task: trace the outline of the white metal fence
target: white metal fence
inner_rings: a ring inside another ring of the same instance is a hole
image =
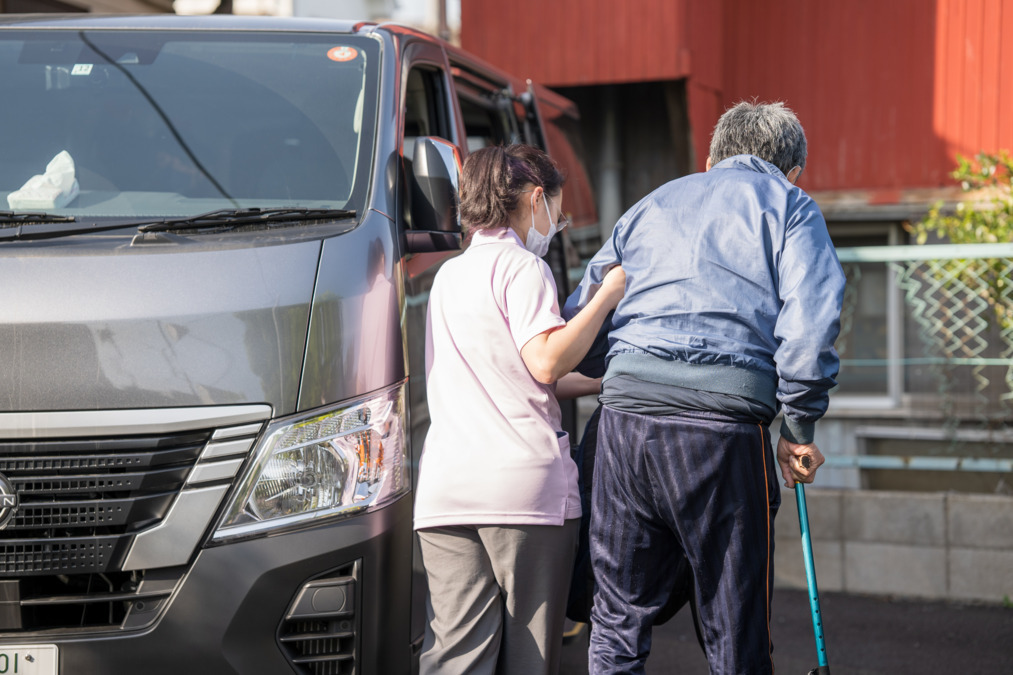
[[[842,313],[842,331],[836,347],[841,356],[840,387],[833,395],[848,400],[862,400],[869,410],[878,406],[908,413],[908,421],[900,426],[858,429],[856,436],[875,436],[883,447],[911,442],[912,447],[934,447],[933,454],[889,453],[840,455],[828,458],[828,466],[868,469],[901,469],[1013,473],[1013,243],[995,244],[862,247],[837,249],[848,279]]]

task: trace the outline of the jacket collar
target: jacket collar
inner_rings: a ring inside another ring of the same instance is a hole
[[[727,158],[711,167],[712,170],[717,169],[739,169],[750,170],[761,173],[765,173],[777,176],[787,180],[782,171],[772,164],[756,156],[747,154],[742,154]]]

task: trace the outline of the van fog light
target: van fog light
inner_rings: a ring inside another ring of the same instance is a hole
[[[300,523],[307,520],[349,514],[378,507],[405,493],[409,486],[405,435],[404,384],[374,396],[324,412],[316,411],[313,416],[280,421],[270,426],[253,453],[254,460],[215,534],[217,540]]]

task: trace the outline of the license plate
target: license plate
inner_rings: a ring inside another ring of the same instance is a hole
[[[0,675],[58,675],[58,649],[56,645],[0,645]]]

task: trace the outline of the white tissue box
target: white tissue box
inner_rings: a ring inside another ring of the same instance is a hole
[[[75,164],[68,152],[62,151],[55,156],[47,166],[44,174],[32,176],[21,188],[9,194],[7,198],[9,207],[16,210],[41,209],[45,210],[64,207],[79,194],[79,184],[75,177]]]
[[[72,183],[70,189],[66,191],[62,190],[40,174],[31,178],[22,188],[9,194],[7,200],[10,208],[16,210],[61,208],[65,206],[79,194],[79,186],[76,178]]]

